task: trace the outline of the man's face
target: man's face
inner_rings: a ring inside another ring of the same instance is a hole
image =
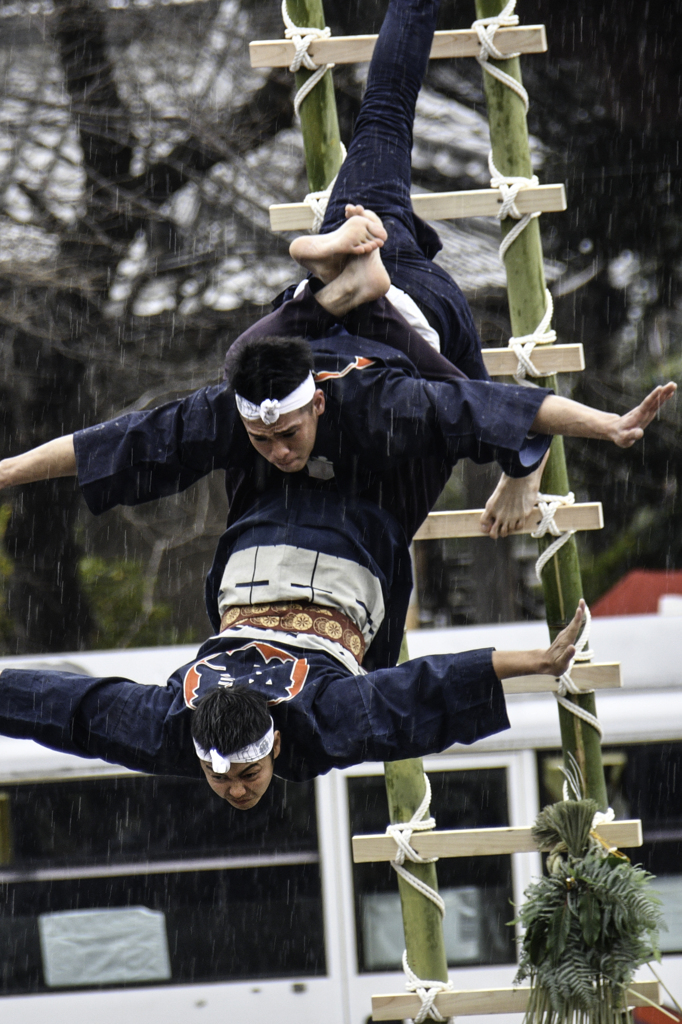
[[[225,800],[233,807],[240,810],[250,809],[258,803],[268,788],[274,772],[274,759],[279,755],[281,744],[280,732],[275,730],[273,750],[271,754],[256,762],[230,764],[230,770],[222,775],[214,772],[209,761],[199,760],[210,787],[218,796]]]
[[[264,458],[282,472],[291,473],[300,471],[304,468],[311,454],[315,442],[318,418],[325,410],[325,395],[320,389],[315,391],[311,404],[302,409],[282,415],[274,424],[266,425],[260,420],[242,420],[252,445]]]

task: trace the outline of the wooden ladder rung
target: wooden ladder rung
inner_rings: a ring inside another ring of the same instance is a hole
[[[378,35],[360,35],[356,36],[338,36],[311,42],[308,53],[318,64],[329,63],[343,64],[364,62],[371,59]],[[495,35],[495,45],[502,53],[541,53],[547,51],[547,38],[544,24],[499,28]],[[435,59],[478,56],[481,48],[477,33],[471,29],[439,31],[435,33],[430,58]],[[249,45],[251,66],[256,68],[289,67],[294,59],[295,49],[290,39],[252,41]]]
[[[582,343],[574,343],[565,345],[537,345],[533,351],[530,358],[543,377],[562,372],[577,372],[585,369],[584,351]],[[481,351],[486,368],[491,376],[509,376],[517,373],[518,359],[512,350],[507,348],[486,348]]]
[[[619,662],[604,663],[574,664],[571,670],[571,677],[574,683],[582,690],[622,688],[621,666]],[[537,693],[542,692],[556,692],[558,688],[558,682],[555,678],[545,675],[528,675],[506,679],[501,682],[505,694]]]
[[[448,220],[482,216],[496,216],[502,201],[499,190],[491,188],[437,193],[419,193],[411,197],[414,212],[424,220]],[[566,210],[567,204],[564,184],[548,184],[521,189],[515,202],[520,213],[547,212],[560,212]],[[311,230],[313,224],[313,211],[306,203],[272,204],[269,209],[271,228],[274,232]]]
[[[524,1013],[527,1007],[530,989],[525,987],[446,992],[436,996],[435,1005],[443,1017],[499,1013]],[[372,996],[372,1018],[376,1021],[396,1020],[415,1017],[422,1006],[419,997],[412,993],[398,993]],[[627,1003],[629,1007],[650,1005],[650,1001],[660,1005],[660,995],[658,981],[632,981],[627,992]]]
[[[480,531],[480,519],[484,509],[435,512],[430,513],[415,535],[414,540],[428,540],[454,538],[481,537],[488,536]],[[559,507],[555,514],[555,521],[561,532],[571,529],[583,531],[603,529],[603,508],[599,501]],[[518,534],[528,534],[536,529],[541,519],[541,513],[536,507],[527,518],[522,528],[511,533]]]
[[[452,858],[497,855],[536,851],[537,847],[530,827],[489,828],[435,831],[412,834],[411,843],[416,852],[425,857],[439,857]],[[391,861],[395,858],[397,847],[395,841],[391,836],[382,834],[352,836],[353,862],[360,863]],[[640,847],[643,843],[641,821],[636,819],[601,824],[597,831],[608,845],[623,848]]]

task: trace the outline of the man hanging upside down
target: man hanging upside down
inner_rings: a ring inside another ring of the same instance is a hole
[[[439,0],[391,0],[373,55],[366,91],[347,158],[340,170],[320,236],[301,237],[292,244],[292,255],[316,275],[294,297],[242,335],[229,350],[226,364],[228,384],[209,387],[157,409],[123,416],[0,463],[0,486],[77,473],[87,504],[95,514],[119,504],[135,504],[182,490],[213,469],[225,469],[231,525],[269,490],[318,489],[346,497],[364,498],[398,517],[409,541],[429,511],[459,458],[498,462],[505,473],[485,519],[493,536],[519,528],[535,497],[550,434],[606,439],[624,448],[634,443],[677,387],[671,383],[656,389],[625,417],[599,412],[540,389],[490,382],[468,306],[456,283],[430,259],[441,246],[435,231],[413,215],[410,200],[410,157],[416,100],[429,57]],[[209,616],[217,629],[215,580],[220,578],[225,564],[219,551],[209,581]],[[421,334],[422,329],[441,343],[442,355]],[[384,217],[355,204],[360,200]]]
[[[399,339],[399,333],[387,326],[382,337],[378,331],[370,337],[400,346],[423,376],[434,381],[450,379],[435,350],[421,344],[422,336],[470,379],[490,382],[471,312],[459,286],[432,259],[442,247],[436,231],[413,214],[411,199],[411,167],[412,133],[417,98],[428,61],[439,4],[437,0],[404,0],[390,4],[373,54],[365,92],[347,158],[340,169],[319,235],[303,236],[291,243],[290,254],[323,284],[327,302],[333,296],[344,313],[344,295],[353,295],[355,282],[363,279],[367,297],[386,293],[394,308],[408,318],[413,335],[407,347]],[[632,443],[674,389],[673,384],[656,390],[624,423],[555,398],[542,409],[557,416],[550,424],[535,423],[534,429],[577,436],[607,438],[624,447]],[[524,472],[504,472],[482,518],[482,529],[494,538],[519,529],[536,502],[544,463]],[[278,311],[245,335],[300,333],[312,340],[333,326],[320,324],[314,334],[301,310]],[[313,295],[305,293],[299,296],[302,307],[315,306]],[[623,434],[624,425],[635,429]]]
[[[207,584],[207,607],[216,635],[163,688],[45,671],[4,670],[0,679],[0,732],[149,772],[196,776],[200,764],[218,791],[237,807],[253,807],[267,786],[276,754],[279,775],[296,780],[368,759],[399,759],[441,750],[455,742],[470,742],[507,727],[500,678],[539,672],[561,674],[571,658],[582,610],[548,651],[516,654],[486,651],[418,659],[395,668],[411,585],[408,543],[429,510],[458,457],[498,461],[509,475],[521,476],[538,467],[553,432],[607,438],[624,447],[633,443],[675,386],[659,389],[626,417],[608,416],[537,390],[464,379],[441,362],[428,381],[409,356],[415,333],[382,297],[387,285],[375,286],[378,243],[352,241],[374,249],[346,261],[351,218],[313,259],[322,287],[309,286],[278,315],[306,323],[316,316],[327,323],[319,339],[245,337],[230,358],[230,383],[205,389],[155,410],[129,414],[0,463],[0,486],[77,473],[88,507],[97,514],[118,504],[136,504],[182,490],[214,468],[224,468],[231,512]],[[401,30],[410,41],[409,60],[400,49],[394,56],[410,89],[421,81],[434,25],[436,4],[393,0],[379,42]],[[351,211],[363,220],[363,231],[382,242],[375,218]],[[392,51],[378,44],[374,60],[386,63]],[[392,348],[381,342],[390,323]]]
[[[251,809],[265,792],[273,774],[295,782],[367,760],[396,760],[441,751],[456,742],[468,743],[509,727],[500,679],[527,674],[561,675],[570,664],[583,613],[582,607],[548,650],[520,652],[479,651],[419,658],[396,667],[365,672],[361,662],[373,648],[376,662],[396,661],[411,581],[409,551],[399,522],[372,503],[312,490],[267,495],[225,533],[227,561],[219,592],[222,631],[202,645],[194,661],[173,673],[165,686],[144,685],[121,678],[95,678],[47,670],[4,669],[0,675],[0,734],[34,740],[54,749],[104,760],[147,773],[199,777],[202,770],[213,790],[236,808]]]

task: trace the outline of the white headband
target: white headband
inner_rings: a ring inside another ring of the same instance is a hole
[[[311,371],[308,376],[293,392],[281,399],[264,399],[258,406],[235,393],[236,404],[240,414],[244,419],[251,420],[261,419],[264,424],[268,425],[275,424],[281,415],[294,411],[308,404],[313,398],[316,388],[315,381]]]
[[[204,750],[193,740],[196,753],[200,759],[211,763],[213,771],[218,774],[223,774],[228,772],[232,763],[248,763],[260,760],[272,751],[274,744],[274,723],[271,718],[271,723],[269,729],[265,735],[255,742],[229,755],[223,755],[213,748],[208,752]]]

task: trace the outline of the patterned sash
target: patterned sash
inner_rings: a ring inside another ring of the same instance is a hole
[[[337,610],[311,604],[280,602],[271,604],[260,604],[228,607],[221,617],[221,631],[238,626],[246,625],[257,628],[292,633],[312,634],[338,643],[351,653],[361,665],[365,650],[365,642],[362,633],[349,618]]]

